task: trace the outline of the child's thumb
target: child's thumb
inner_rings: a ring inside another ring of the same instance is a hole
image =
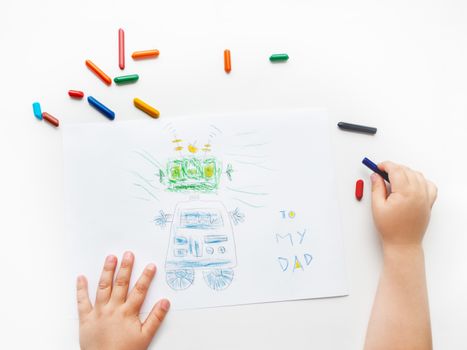
[[[382,205],[386,201],[387,195],[387,191],[386,186],[384,182],[384,179],[379,175],[375,173],[374,172],[371,176],[372,188],[372,203],[373,207]]]

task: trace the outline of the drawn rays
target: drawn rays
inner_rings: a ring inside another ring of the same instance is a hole
[[[137,154],[145,160],[155,166],[159,168],[162,168],[161,164],[148,152],[144,150],[140,151],[136,151],[132,151]]]
[[[236,201],[246,205],[253,208],[260,208],[264,207],[264,203],[257,203],[258,197],[263,197],[270,194],[266,192],[261,192],[250,190],[251,188],[260,187],[264,187],[260,185],[254,185],[252,186],[248,186],[237,188],[226,186],[225,189],[230,192],[233,192],[231,197],[230,198]],[[254,197],[255,202],[251,201]]]
[[[239,193],[251,195],[260,196],[265,196],[269,195],[269,193],[263,192],[255,192],[247,191],[239,189],[232,188],[230,187],[226,187],[227,190]]]
[[[260,147],[265,146],[271,143],[269,142],[264,142],[262,143],[254,143],[243,145],[234,145],[234,147],[245,148]]]
[[[250,130],[252,131],[239,132],[234,135],[236,136],[246,136],[253,135],[258,133],[258,130]]]
[[[223,153],[225,157],[230,158],[230,162],[237,165],[240,169],[237,173],[254,173],[253,168],[268,171],[277,171],[269,166],[267,151],[270,142],[264,142],[256,138],[258,130],[245,130],[245,131],[234,134],[242,144],[230,145],[230,152]],[[160,161],[150,153],[144,150],[135,150],[132,152],[142,159],[151,169],[151,175],[146,177],[135,171],[131,172],[136,180],[132,184],[138,189],[133,198],[145,201],[160,201],[159,197],[162,193],[163,189],[160,185],[160,173],[165,168]],[[230,163],[226,165],[231,167],[230,171],[225,171],[226,179],[232,181],[229,186],[223,186],[223,188],[230,199],[252,208],[261,208],[266,205],[265,198],[270,194],[256,187],[262,187],[262,185],[256,185],[239,187],[235,186],[235,175]],[[206,131],[209,136],[207,142],[197,145],[197,142],[192,142],[186,145],[187,152],[195,156],[198,152],[203,151],[204,155],[211,150],[212,139],[219,136],[223,136],[223,131],[214,124],[210,124]],[[176,137],[177,131],[175,126],[170,122],[165,125],[164,129],[173,134],[175,142],[184,142]]]
[[[159,197],[154,193],[162,190],[158,187],[153,184],[159,179],[155,177],[154,172],[153,175],[154,179],[150,179],[146,178],[139,173],[135,171],[130,171],[138,180],[132,184],[140,190],[138,191],[147,196],[145,197],[141,196],[141,193],[138,196],[133,196],[133,198],[146,201],[155,200],[159,201]],[[148,152],[145,150],[138,151],[136,150],[132,152],[139,156],[153,167],[154,166],[158,169],[162,169],[160,162],[156,159]],[[146,197],[148,196],[151,198]]]
[[[225,156],[230,157],[230,161],[234,166],[236,173],[253,173],[256,171],[252,168],[268,171],[277,171],[268,165],[268,146],[272,143],[258,135],[260,131],[253,129],[247,130],[236,132],[234,135],[238,143],[231,146],[229,151],[225,153]],[[252,208],[261,208],[266,206],[265,198],[270,194],[264,191],[259,188],[255,190],[255,187],[264,187],[261,185],[243,186],[245,187],[229,186],[224,186],[226,192],[230,194],[231,199]],[[232,184],[236,183],[233,180]]]

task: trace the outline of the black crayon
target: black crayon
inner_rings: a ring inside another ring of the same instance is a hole
[[[377,132],[377,128],[365,126],[343,122],[339,122],[337,125],[340,129],[357,132],[369,134],[374,134]]]

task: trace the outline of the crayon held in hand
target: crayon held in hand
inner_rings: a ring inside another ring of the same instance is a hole
[[[384,171],[380,170],[376,164],[367,158],[365,157],[362,161],[363,164],[373,171],[381,176],[385,180],[389,183],[390,182],[389,179],[388,174]]]

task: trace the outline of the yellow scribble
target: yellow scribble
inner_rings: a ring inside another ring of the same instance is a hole
[[[208,148],[202,148],[202,151],[206,152],[210,152],[212,150]]]
[[[172,141],[174,143],[178,143],[184,141],[180,139],[176,139]]]
[[[215,168],[213,164],[209,164],[204,167],[204,176],[207,178],[212,178],[214,174]]]
[[[180,151],[184,148],[182,146],[178,146],[174,149],[177,151]]]
[[[209,144],[205,144],[204,147],[209,148],[212,146]]]
[[[295,269],[302,268],[302,266],[298,260],[297,258],[295,261]]]
[[[191,144],[188,146],[188,150],[189,152],[194,154],[195,153],[198,151],[198,148],[195,146]]]

